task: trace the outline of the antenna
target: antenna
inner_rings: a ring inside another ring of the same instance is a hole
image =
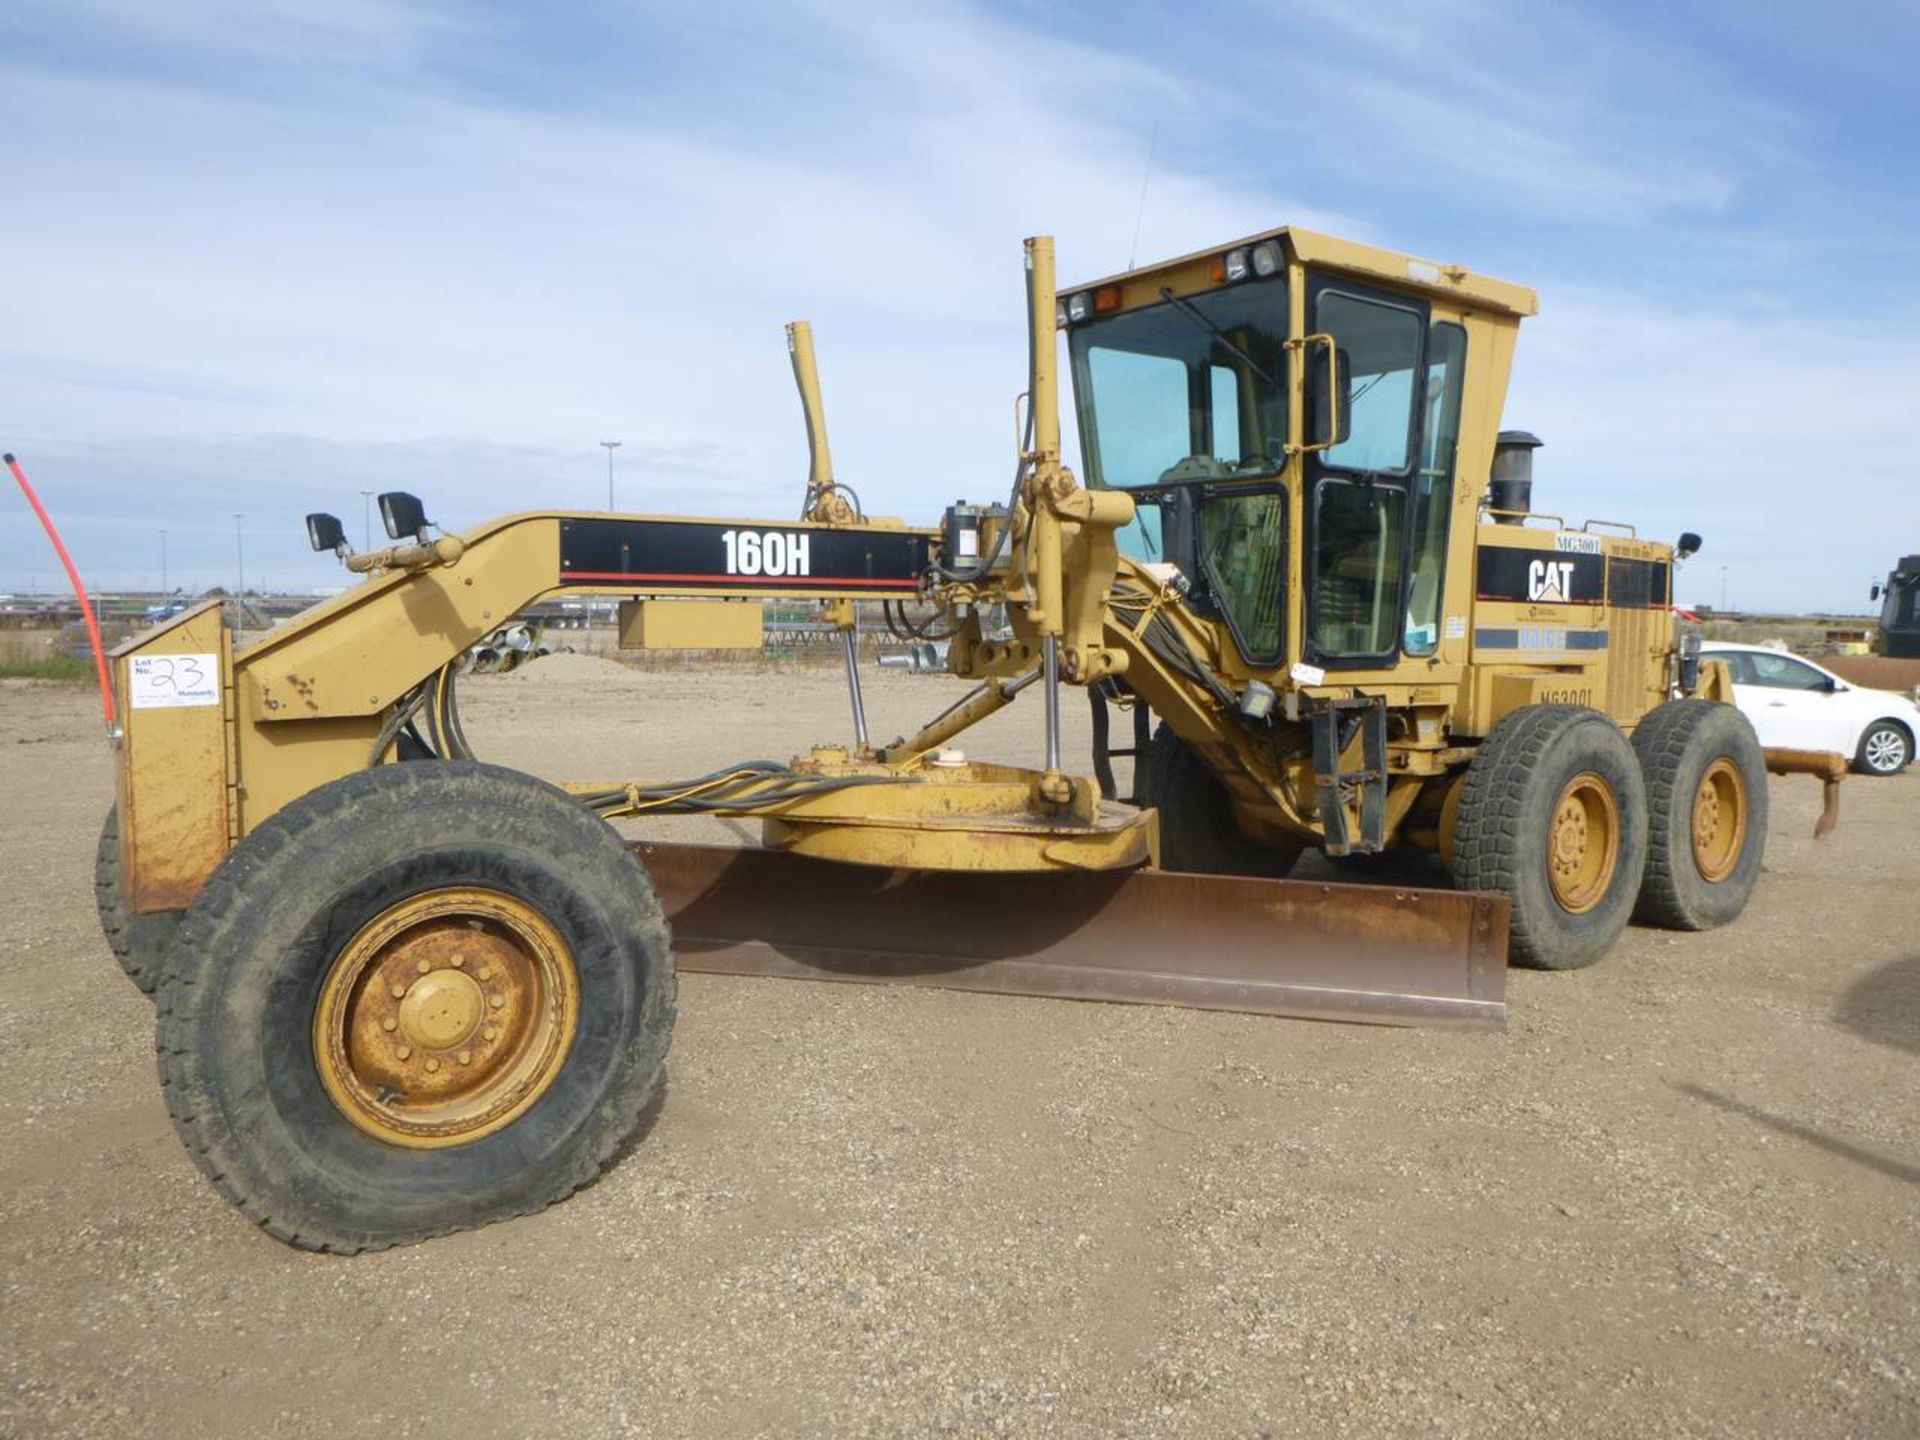
[[[1126,267],[1129,271],[1134,268],[1155,152],[1157,144],[1158,120],[1156,116],[1151,132],[1136,215],[1136,222]]]

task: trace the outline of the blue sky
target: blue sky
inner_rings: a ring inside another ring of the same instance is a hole
[[[27,461],[91,580],[108,588],[155,584],[163,527],[176,582],[232,583],[234,511],[246,512],[248,578],[291,587],[339,584],[338,568],[303,549],[300,515],[330,507],[359,532],[361,489],[412,488],[453,528],[510,508],[605,504],[605,438],[619,438],[619,495],[626,508],[781,517],[796,507],[807,461],[780,326],[803,315],[816,325],[837,468],[874,509],[929,523],[952,498],[997,495],[1010,468],[1012,395],[1024,381],[1019,239],[1057,235],[1064,281],[1110,272],[1129,258],[1149,143],[1155,155],[1136,247],[1143,262],[1290,222],[1330,229],[1537,286],[1543,313],[1524,328],[1505,420],[1543,435],[1535,497],[1543,509],[1707,536],[1679,597],[1746,606],[1864,609],[1868,580],[1920,544],[1920,471],[1906,451],[1920,397],[1919,6],[1871,0],[1827,6],[1456,3],[1107,5],[865,3],[546,5],[323,0],[13,0],[0,14],[0,442]],[[23,502],[0,498],[0,591],[54,570]]]

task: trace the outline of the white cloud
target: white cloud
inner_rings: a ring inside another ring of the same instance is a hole
[[[353,475],[392,467],[421,436],[463,436],[462,455],[577,448],[583,479],[593,476],[601,436],[625,438],[621,462],[642,494],[702,498],[660,455],[700,448],[741,499],[782,514],[796,501],[805,462],[780,325],[800,313],[817,322],[839,465],[877,507],[919,515],[953,493],[998,491],[1010,456],[1009,399],[1025,375],[1019,236],[1060,219],[1067,270],[1109,269],[1138,197],[1138,138],[1073,113],[1078,86],[1174,89],[1144,66],[1057,46],[1018,51],[996,25],[955,9],[922,28],[840,24],[836,63],[915,102],[886,117],[886,164],[859,149],[784,156],[776,140],[750,151],[620,118],[507,108],[440,91],[354,86],[329,98],[218,94],[161,80],[16,72],[12,89],[45,138],[6,161],[12,189],[32,195],[35,228],[0,233],[0,264],[36,283],[7,295],[4,424],[22,449],[55,445],[86,468],[43,479],[73,512],[83,549],[93,515],[134,491],[153,521],[163,515],[133,456],[185,440],[228,456],[164,497],[165,507],[284,509],[290,548],[300,512],[358,488]],[[1160,244],[1182,246],[1252,228],[1270,218],[1264,202],[1163,166],[1154,184]],[[469,469],[438,508],[459,521],[540,502],[543,491],[518,467]],[[814,123],[872,124],[863,91],[808,94]],[[324,435],[341,447],[255,444],[257,436]],[[260,567],[297,565],[288,547]],[[641,470],[649,446],[663,471]]]
[[[1679,309],[1630,292],[1584,289],[1572,283],[1548,288],[1542,314],[1524,326],[1507,411],[1508,423],[1535,431],[1548,443],[1536,458],[1535,505],[1577,521],[1592,517],[1631,522],[1664,539],[1691,528],[1708,538],[1697,567],[1716,577],[1710,589],[1685,598],[1716,600],[1720,565],[1728,566],[1732,600],[1751,607],[1788,603],[1809,609],[1864,610],[1868,580],[1885,570],[1920,512],[1912,501],[1908,441],[1920,378],[1920,336],[1894,324],[1862,325],[1816,337],[1798,316],[1742,313],[1702,303]]]
[[[1132,238],[1149,131],[1161,126],[1139,255],[1172,255],[1285,221],[1376,239],[1543,283],[1546,313],[1523,334],[1510,419],[1545,433],[1541,495],[1664,530],[1688,524],[1751,572],[1756,601],[1834,605],[1858,587],[1807,566],[1801,537],[1816,535],[1834,575],[1851,575],[1879,538],[1784,507],[1842,453],[1859,494],[1903,504],[1892,427],[1920,369],[1893,327],[1822,314],[1774,277],[1809,272],[1811,226],[1735,219],[1757,176],[1804,173],[1795,115],[1682,48],[1587,20],[1488,3],[1248,12],[1228,56],[1212,32],[1197,59],[1143,22],[1075,41],[974,6],[795,3],[693,15],[643,5],[558,69],[525,43],[534,14],[378,3],[150,7],[128,0],[11,11],[0,180],[16,204],[0,253],[0,438],[29,458],[91,572],[131,585],[152,571],[143,534],[168,526],[178,568],[224,573],[233,510],[260,530],[256,573],[309,582],[332,574],[299,551],[299,514],[326,505],[352,514],[361,488],[412,487],[450,524],[529,505],[601,504],[605,438],[620,438],[623,492],[648,507],[789,513],[806,458],[779,325],[802,314],[816,322],[837,466],[875,509],[926,520],[955,495],[997,495],[1010,467],[1012,394],[1025,380],[1019,237],[1054,230],[1066,282],[1119,268]],[[47,568],[30,531],[0,526],[0,587]],[[1678,271],[1693,296],[1680,316],[1658,302]],[[1827,227],[1820,244],[1858,244],[1845,227]]]

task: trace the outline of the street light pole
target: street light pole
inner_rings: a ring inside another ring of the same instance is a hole
[[[236,638],[241,633],[245,620],[244,601],[244,544],[242,523],[244,519],[244,513],[235,513],[233,517],[236,523],[236,548],[237,586],[235,598],[235,620],[234,631]]]
[[[363,497],[363,550],[370,550],[370,521],[371,499],[374,492],[370,490],[360,490]]]
[[[167,540],[167,532],[164,528],[159,531],[161,568],[161,583],[160,592],[163,599],[170,593],[168,585]]]
[[[1720,611],[1725,612],[1728,607],[1728,568],[1724,563],[1721,567],[1721,581]]]
[[[598,443],[607,450],[608,460],[608,508],[610,513],[615,510],[614,493],[614,450],[623,443],[618,440],[603,440]]]

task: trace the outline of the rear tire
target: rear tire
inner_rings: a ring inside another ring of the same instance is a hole
[[[269,819],[232,851],[185,915],[159,997],[158,1039],[162,1083],[177,1130],[195,1161],[226,1197],[276,1237],[302,1248],[342,1252],[383,1248],[540,1209],[590,1182],[640,1127],[662,1074],[674,1012],[675,978],[669,932],[648,875],[611,828],[562,791],[524,774],[468,762],[425,761],[360,771],[314,790]]]
[[[1648,853],[1635,919],[1644,924],[1684,930],[1703,930],[1731,922],[1745,909],[1761,872],[1766,838],[1769,796],[1764,754],[1751,723],[1733,706],[1700,699],[1681,699],[1657,707],[1640,722],[1631,740],[1646,784],[1649,819]]]
[[[1599,711],[1571,705],[1535,705],[1516,710],[1497,723],[1471,760],[1462,784],[1452,856],[1452,873],[1463,888],[1505,893],[1512,902],[1510,954],[1514,962],[1532,968],[1560,970],[1590,966],[1608,950],[1631,918],[1645,861],[1648,833],[1645,789],[1632,748],[1618,727]]]
[[[1854,769],[1860,773],[1882,777],[1896,776],[1911,763],[1914,757],[1914,736],[1895,720],[1880,720],[1871,725],[1863,735],[1854,758]]]
[[[1242,832],[1234,816],[1229,793],[1198,756],[1162,722],[1148,746],[1145,800],[1159,812],[1162,868],[1183,872],[1280,878],[1296,863],[1304,847],[1272,847],[1255,842]]]
[[[102,930],[119,965],[141,991],[151,997],[159,986],[168,949],[183,916],[183,911],[133,912],[125,906],[120,879],[120,852],[116,806],[107,810],[97,848],[94,884],[97,910]]]

